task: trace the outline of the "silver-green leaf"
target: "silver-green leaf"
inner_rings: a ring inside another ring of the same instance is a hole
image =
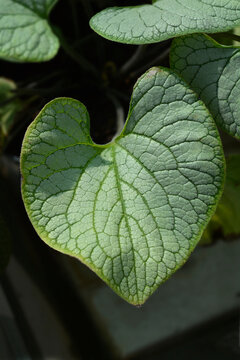
[[[27,61],[32,62],[37,62],[49,60],[55,56],[59,48],[59,41],[50,28],[48,21],[48,15],[57,0],[0,0],[0,58],[12,61],[23,62]]]
[[[158,42],[174,37],[192,33],[205,32],[214,33],[228,30],[240,24],[240,2],[237,0],[221,0],[217,1],[209,0],[153,0],[152,6],[149,4],[137,6],[117,7],[108,8],[95,15],[90,22],[92,29],[102,36],[110,40],[124,43],[135,44],[144,44]]]
[[[228,133],[236,138],[240,139],[240,48],[220,45],[208,36],[199,34],[183,37],[174,40],[171,49],[171,67],[181,75],[190,85],[193,90],[199,95],[211,112],[217,124],[223,128]]]
[[[46,105],[28,129],[24,139],[21,156],[22,186],[22,195],[28,215],[40,237],[50,246],[62,252],[76,257],[92,269],[118,294],[132,304],[141,304],[152,294],[154,290],[181,266],[187,259],[201,237],[203,231],[214,211],[223,188],[224,162],[222,147],[216,127],[204,104],[198,100],[195,94],[177,75],[168,69],[160,68],[152,68],[138,80],[134,88],[128,117],[121,135],[107,145],[96,145],[91,139],[89,133],[89,118],[86,108],[78,101],[66,98],[56,99]]]

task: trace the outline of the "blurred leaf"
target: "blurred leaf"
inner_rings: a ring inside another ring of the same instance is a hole
[[[1,77],[0,78],[0,149],[1,149],[4,143],[5,139],[8,135],[14,123],[15,119],[16,111],[17,113],[20,108],[20,101],[17,99],[12,98],[14,99],[11,101],[7,101],[10,100],[12,96],[13,97],[12,91],[16,89],[16,84],[11,80]]]
[[[212,243],[215,233],[220,231],[225,238],[234,237],[240,235],[240,165],[240,155],[232,155],[227,158],[227,170],[226,181],[224,190],[223,195],[220,201],[216,211],[204,233],[203,234],[200,245]]]

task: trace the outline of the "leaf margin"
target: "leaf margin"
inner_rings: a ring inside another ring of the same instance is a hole
[[[80,101],[71,98],[61,97],[53,100],[46,104],[29,126],[24,137],[21,154],[20,163],[21,172],[22,176],[21,187],[22,196],[27,213],[39,237],[50,247],[64,254],[66,254],[79,260],[91,270],[95,272],[95,274],[109,286],[109,280],[102,274],[101,270],[97,269],[93,263],[87,264],[84,258],[80,255],[76,256],[69,250],[61,249],[55,242],[53,245],[52,240],[49,239],[46,231],[41,231],[40,227],[34,219],[30,217],[31,211],[24,195],[24,185],[25,181],[24,177],[23,164],[26,153],[24,146],[25,142],[27,141],[28,135],[38,122],[43,111],[49,106],[60,100],[71,100],[85,107]],[[217,139],[221,149],[221,155],[223,166],[221,170],[221,187],[219,188],[217,196],[215,196],[215,204],[208,207],[207,215],[207,220],[205,221],[205,225],[200,227],[198,234],[194,236],[195,240],[193,245],[189,247],[186,258],[173,269],[160,284],[155,284],[151,289],[151,294],[144,298],[144,300],[140,302],[131,301],[120,292],[117,286],[110,285],[110,288],[123,299],[129,303],[136,306],[144,304],[147,299],[154,293],[156,289],[171,277],[177,270],[183,266],[188,259],[200,240],[204,231],[215,212],[223,192],[226,172],[226,166],[224,154],[222,149],[220,136],[216,127],[216,129]],[[102,151],[111,146],[118,140],[124,137],[124,131],[131,116],[131,105],[133,98],[132,94],[129,107],[129,111],[125,125],[120,135],[108,143],[103,145],[101,145],[94,143],[92,145]],[[164,67],[155,67],[150,69],[139,78],[133,88],[133,94],[136,87],[137,87],[140,81],[142,81],[149,72],[158,71],[166,71],[175,75],[178,76],[185,85],[195,96],[197,98],[197,96],[191,89],[187,83],[172,70]],[[209,111],[201,100],[198,100],[204,107],[212,120],[212,125],[216,126]],[[84,145],[88,145],[90,144],[82,143]]]

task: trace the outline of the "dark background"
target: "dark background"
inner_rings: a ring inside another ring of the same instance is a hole
[[[159,65],[168,66],[167,50],[170,46],[171,41],[141,47],[119,44],[103,39],[91,30],[88,23],[92,15],[104,8],[116,5],[115,1],[107,0],[60,0],[51,13],[50,20],[53,27],[60,28],[66,44],[66,50],[61,48],[55,58],[45,63],[12,63],[0,60],[0,75],[15,81],[18,89],[12,94],[21,100],[23,104],[31,100],[17,115],[15,124],[5,148],[0,164],[1,172],[0,182],[1,190],[1,200],[0,207],[9,230],[12,241],[12,256],[16,257],[29,274],[32,280],[43,292],[62,323],[71,340],[71,351],[75,359],[113,359],[114,355],[96,325],[83,300],[77,296],[75,288],[61,263],[64,256],[48,247],[37,237],[26,215],[20,194],[19,156],[23,137],[27,127],[46,103],[56,97],[70,97],[80,100],[89,110],[91,121],[91,134],[94,141],[100,144],[109,142],[116,132],[116,111],[120,108],[127,117],[128,108],[133,86],[139,76],[152,66]],[[227,314],[222,314],[222,317],[192,331],[173,338],[166,343],[157,345],[134,357],[134,359],[213,359],[239,359],[239,327],[238,312],[234,311]],[[18,294],[4,273],[1,277],[2,285],[29,353],[33,359],[42,359],[41,348],[31,331],[31,327],[18,301]],[[95,72],[80,64],[82,56],[94,67]],[[225,135],[224,142],[229,148],[239,145]],[[117,5],[136,5],[136,1],[122,0]],[[94,275],[86,275],[87,281],[100,282]],[[138,4],[152,2],[138,0]]]

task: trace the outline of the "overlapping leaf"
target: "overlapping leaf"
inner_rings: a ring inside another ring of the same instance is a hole
[[[79,102],[72,99],[60,98],[49,103],[29,127],[24,139],[21,157],[22,185],[22,192],[27,212],[35,228],[42,239],[53,248],[78,258],[93,270],[124,299],[134,304],[141,304],[152,294],[154,290],[184,263],[199,240],[203,230],[214,211],[223,187],[224,161],[220,140],[214,123],[204,105],[179,77],[168,69],[153,68],[141,77],[134,89],[127,121],[121,135],[107,145],[97,145],[92,142],[89,133],[89,118],[86,108]]]
[[[48,23],[48,15],[57,0],[0,0],[0,58],[12,61],[31,61],[35,62],[49,60],[55,56],[59,47],[59,42],[57,37],[53,33]]]
[[[200,32],[215,33],[221,31],[228,30],[240,24],[240,4],[238,0],[222,0],[218,1],[208,0],[153,0],[153,5],[148,4],[139,6],[119,7],[114,7],[106,9],[95,15],[90,22],[92,29],[102,36],[108,39],[119,42],[133,44],[144,44],[157,42],[181,35]]]
[[[217,43],[207,36],[199,34],[183,37],[174,40],[171,49],[171,67],[180,74],[190,85],[205,103],[211,112],[216,122],[231,135],[240,139],[240,49],[235,47],[223,46]]]

